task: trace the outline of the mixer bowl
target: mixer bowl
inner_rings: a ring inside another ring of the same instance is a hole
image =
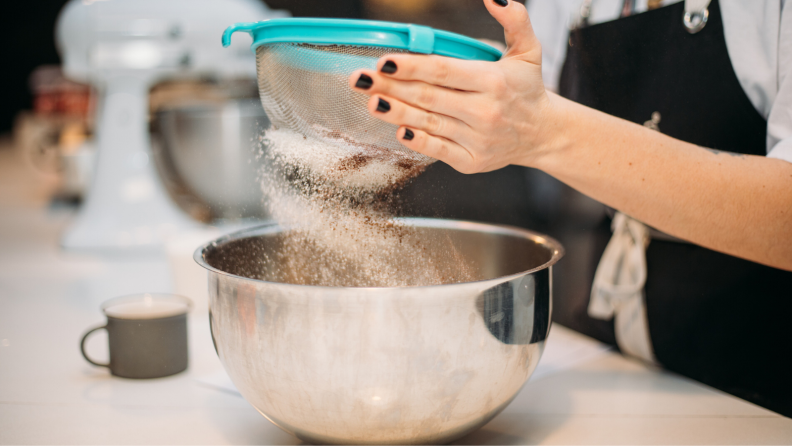
[[[194,260],[209,271],[210,323],[215,347],[223,365],[241,394],[270,421],[301,439],[313,443],[446,443],[485,425],[512,401],[538,364],[551,323],[552,267],[563,255],[563,247],[553,239],[522,229],[458,221],[427,219],[403,219],[406,224],[416,227],[422,240],[449,240],[472,268],[478,281],[434,286],[390,288],[351,288],[310,286],[268,282],[256,278],[266,276],[264,257],[272,258],[282,244],[284,229],[274,224],[237,232],[197,249]]]
[[[262,203],[264,198],[258,182],[259,175],[264,161],[256,153],[259,148],[258,136],[270,123],[257,99],[240,98],[217,103],[208,102],[167,108],[157,112],[155,131],[163,152],[165,173],[180,182],[209,207],[212,217],[229,219],[246,218],[268,218]]]

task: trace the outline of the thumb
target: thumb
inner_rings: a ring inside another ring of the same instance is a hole
[[[514,0],[484,0],[485,5],[491,15],[503,26],[507,48],[502,58],[517,58],[536,63],[541,63],[541,48],[539,42],[534,33],[527,10],[524,5]]]

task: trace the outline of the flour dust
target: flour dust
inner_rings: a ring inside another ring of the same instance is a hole
[[[449,240],[427,240],[419,228],[412,227],[395,218],[399,208],[394,198],[396,191],[426,168],[426,164],[409,155],[357,144],[344,138],[326,141],[308,137],[290,130],[271,128],[262,137],[264,167],[261,173],[261,185],[270,215],[283,227],[288,229],[283,245],[273,257],[263,259],[268,276],[266,280],[308,285],[356,287],[384,287],[421,286],[472,281],[471,270]]]

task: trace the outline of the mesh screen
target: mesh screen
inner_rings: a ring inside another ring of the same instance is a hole
[[[342,143],[363,148],[368,152],[387,152],[389,158],[408,159],[417,164],[428,164],[435,160],[410,150],[401,145],[396,138],[397,126],[382,121],[371,116],[366,107],[369,97],[354,91],[349,87],[348,78],[353,71],[363,68],[375,69],[377,60],[383,55],[407,51],[389,48],[336,45],[316,45],[289,43],[278,43],[257,47],[257,74],[262,104],[274,126],[287,128],[307,136],[331,143]]]

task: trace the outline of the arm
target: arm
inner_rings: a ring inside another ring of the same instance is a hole
[[[492,0],[483,0],[489,11],[504,27],[508,49],[501,61],[493,63],[457,60],[434,56],[392,55],[380,59],[377,70],[361,70],[350,76],[350,86],[370,96],[369,109],[374,116],[400,126],[396,136],[406,147],[445,162],[463,173],[487,172],[511,164],[539,168],[588,195],[665,232],[715,250],[792,271],[792,163],[781,160],[716,152],[689,144],[564,99],[545,90],[541,74],[541,50],[524,6],[510,0],[505,7]],[[361,75],[368,77],[367,82],[360,82]]]
[[[560,132],[548,142],[551,148],[532,164],[579,190],[644,222],[673,235],[712,249],[779,268],[792,270],[792,163],[777,159],[715,151],[680,141],[643,127],[593,110],[556,96],[550,99]]]

